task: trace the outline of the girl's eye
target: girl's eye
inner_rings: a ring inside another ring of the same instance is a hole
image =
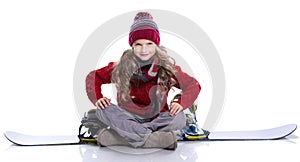
[[[140,45],[142,44],[139,43],[135,44],[135,46],[142,46]]]
[[[150,42],[148,43],[146,44],[148,45],[152,45],[154,43]]]

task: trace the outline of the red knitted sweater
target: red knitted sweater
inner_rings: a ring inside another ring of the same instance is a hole
[[[157,77],[147,82],[137,79],[131,82],[131,90],[130,94],[132,99],[129,101],[123,101],[118,97],[117,98],[118,104],[121,108],[126,109],[126,110],[141,116],[147,116],[153,110],[153,106],[151,106],[151,97],[149,97],[149,92],[153,91],[153,87],[157,86]],[[93,104],[95,104],[97,100],[103,97],[101,90],[101,84],[107,84],[112,83],[111,78],[114,62],[110,62],[108,65],[100,69],[92,71],[87,75],[86,80],[86,90],[88,97]],[[191,106],[194,102],[197,97],[201,89],[201,87],[197,80],[181,70],[180,66],[176,66],[177,73],[175,75],[177,83],[178,84],[174,85],[174,86],[182,90],[182,94],[180,99],[176,102],[180,103],[183,107],[185,109]],[[160,112],[164,112],[168,110],[168,104],[165,102],[163,102],[160,109]],[[142,71],[146,71],[149,69],[142,69]],[[169,93],[166,93],[165,100],[166,102],[167,94]],[[120,95],[119,91],[117,96],[121,96]]]

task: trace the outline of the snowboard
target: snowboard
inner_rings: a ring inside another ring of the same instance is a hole
[[[283,126],[267,129],[258,130],[238,131],[225,131],[207,132],[207,134],[202,136],[190,136],[187,138],[182,139],[182,141],[229,141],[252,140],[275,140],[282,139],[293,133],[297,128],[297,124],[289,124]],[[82,144],[89,143],[89,140],[93,143],[94,139],[79,139],[77,135],[63,136],[41,136],[27,135],[11,131],[4,132],[4,136],[11,142],[17,145],[24,146],[38,146],[61,145],[69,145]]]
[[[52,145],[65,145],[80,144],[80,139],[76,136],[78,135],[70,135],[52,136],[46,136],[32,135],[28,135],[16,132],[10,131],[6,131],[4,134],[4,135],[8,140],[14,144],[22,146],[33,146]]]
[[[295,124],[290,124],[286,125],[268,129],[256,130],[250,131],[252,130],[244,131],[230,131],[216,132],[212,132],[208,135],[207,139],[211,141],[226,141],[251,140],[275,140],[282,139],[290,135],[297,129],[297,125]]]

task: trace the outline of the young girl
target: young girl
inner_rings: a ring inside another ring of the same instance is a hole
[[[197,80],[182,71],[180,67],[175,64],[175,60],[168,55],[166,49],[160,45],[160,36],[158,28],[151,15],[147,12],[138,12],[134,19],[134,22],[130,28],[129,41],[131,48],[125,51],[118,62],[112,62],[100,69],[90,72],[86,79],[86,88],[87,94],[90,100],[97,108],[96,114],[99,120],[105,125],[110,127],[102,129],[98,135],[97,141],[102,146],[123,145],[148,148],[152,147],[170,149],[175,150],[177,146],[177,140],[174,131],[182,129],[186,122],[183,110],[191,106],[197,97],[201,88]],[[118,105],[112,104],[111,99],[101,94],[101,84],[115,83],[117,90],[117,99]],[[172,86],[182,89],[182,94],[180,98],[174,100],[169,105],[167,102],[167,96],[169,91]]]

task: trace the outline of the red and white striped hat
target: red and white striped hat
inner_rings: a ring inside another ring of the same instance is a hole
[[[153,20],[153,18],[150,13],[146,12],[141,12],[137,13],[134,19],[134,23],[131,25],[129,37],[129,45],[132,46],[133,42],[139,39],[145,39],[150,40],[157,44],[158,46],[160,43],[160,36],[159,31],[157,25]]]

